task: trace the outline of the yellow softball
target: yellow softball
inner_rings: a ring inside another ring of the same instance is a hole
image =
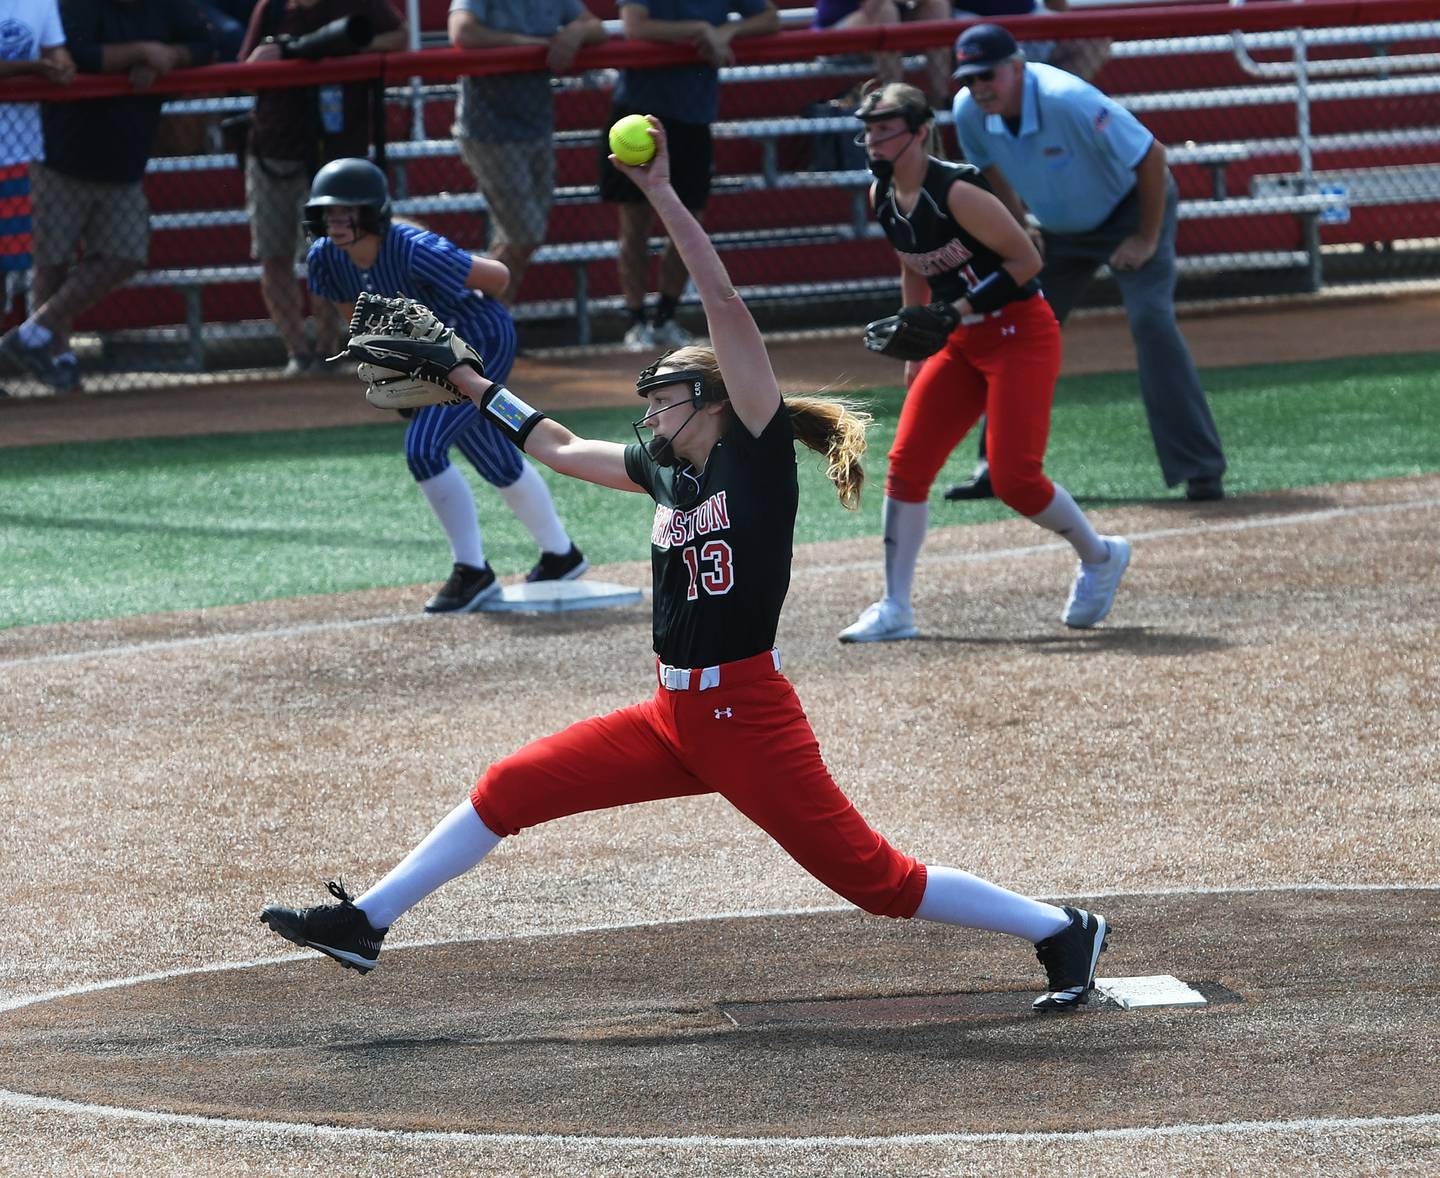
[[[638,166],[649,162],[655,153],[655,145],[650,133],[650,125],[644,115],[632,114],[619,119],[610,129],[608,140],[611,151],[620,162],[632,166]]]

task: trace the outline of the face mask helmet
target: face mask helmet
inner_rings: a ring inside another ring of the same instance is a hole
[[[927,103],[914,101],[898,102],[884,97],[885,86],[868,92],[855,111],[855,117],[866,124],[897,118],[904,120],[905,130],[895,134],[920,135],[934,117],[934,113]],[[878,158],[868,158],[869,169],[883,184],[893,177],[894,160]],[[869,148],[864,130],[855,135],[854,142],[859,146]],[[889,136],[883,143],[896,136]]]
[[[678,462],[672,443],[690,423],[706,403],[718,403],[726,400],[725,393],[712,385],[709,373],[699,368],[684,369],[660,373],[656,371],[664,364],[671,353],[666,353],[644,369],[636,379],[636,389],[639,396],[646,397],[652,390],[676,384],[687,385],[690,414],[678,429],[668,438],[656,434],[646,441],[639,430],[660,414],[675,409],[686,402],[678,402],[646,414],[631,424],[637,439],[655,463],[664,466],[675,466]]]

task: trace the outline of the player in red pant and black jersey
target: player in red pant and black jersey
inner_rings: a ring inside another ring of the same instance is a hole
[[[646,398],[650,442],[630,445],[581,438],[466,366],[453,369],[448,380],[506,424],[526,453],[566,475],[655,498],[652,551],[658,689],[650,699],[573,725],[490,765],[467,797],[382,881],[354,901],[333,883],[339,903],[301,909],[270,905],[260,916],[277,933],[364,972],[374,968],[389,924],[435,889],[478,864],[505,836],[565,815],[663,798],[718,792],[775,839],[816,878],[868,912],[1006,932],[1033,943],[1047,972],[1048,990],[1033,1004],[1040,1010],[1074,1009],[1088,998],[1108,927],[1102,916],[1033,900],[956,869],[925,865],[895,849],[867,824],[832,780],[794,689],[781,673],[774,637],[789,581],[798,493],[795,441],[825,454],[842,502],[855,507],[863,477],[864,419],[838,402],[817,398],[782,399],[762,337],[707,236],[670,187],[664,132],[650,119],[658,153],[648,166],[623,169],[644,190],[688,266],[706,312],[714,349],[691,346],[666,355],[641,373],[636,389]]]
[[[883,511],[885,592],[838,636],[842,642],[894,641],[918,636],[911,599],[915,569],[928,525],[928,495],[947,457],[984,412],[989,420],[990,472],[996,494],[1012,509],[1069,542],[1080,562],[1061,619],[1070,627],[1090,628],[1108,615],[1131,550],[1123,536],[1100,537],[1067,491],[1047,477],[1044,468],[1054,390],[1061,363],[1060,329],[1036,282],[1042,260],[1025,232],[974,167],[948,163],[928,153],[935,119],[918,88],[893,82],[869,93],[856,112],[875,181],[870,192],[872,208],[900,262],[902,300],[917,312],[927,305],[949,333],[944,345],[921,363],[906,362],[907,392],[889,462]]]

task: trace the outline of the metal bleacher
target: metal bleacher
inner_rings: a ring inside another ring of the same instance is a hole
[[[1311,30],[1298,42],[1289,33],[1249,34],[1240,46],[1230,37],[1196,37],[1114,43],[1108,68],[1132,85],[1114,94],[1162,138],[1182,189],[1182,274],[1294,271],[1311,289],[1324,281],[1325,248],[1341,240],[1364,208],[1402,209],[1391,230],[1407,238],[1440,237],[1440,57],[1428,52],[1390,56],[1382,68],[1303,60],[1306,46],[1434,44],[1440,33],[1436,24]],[[820,323],[826,302],[896,289],[895,263],[865,207],[865,170],[812,171],[806,157],[815,136],[853,131],[851,118],[816,119],[774,110],[771,95],[830,95],[866,74],[861,63],[823,60],[784,65],[739,67],[722,73],[727,92],[751,95],[741,108],[771,106],[771,114],[726,119],[714,126],[719,167],[712,232],[741,290],[759,307],[803,307]],[[269,332],[256,292],[218,311],[213,296],[220,289],[254,287],[259,273],[244,252],[245,213],[238,199],[233,205],[199,210],[161,201],[152,217],[158,266],[135,277],[131,286],[179,293],[185,322],[115,327],[113,338],[143,336],[180,342],[184,367],[205,368],[209,341]],[[613,223],[592,182],[561,184],[549,242],[538,252],[515,316],[582,345],[602,339],[606,313],[617,309]],[[471,188],[452,140],[445,138],[454,86],[398,87],[387,97],[422,135],[386,145],[399,214],[420,218],[470,249],[483,249],[485,201]],[[1407,103],[1407,125],[1316,134],[1307,113],[1325,104],[1389,104]],[[206,264],[166,264],[165,237],[199,230],[235,239],[236,256]],[[151,184],[187,173],[234,171],[233,155],[214,153],[152,159]],[[1169,89],[1165,58],[1181,55],[1191,62],[1209,54],[1216,63],[1214,86]],[[1249,50],[1290,50],[1301,58],[1301,73],[1235,76]],[[567,121],[562,112],[556,148],[574,161],[597,150],[602,128]],[[564,112],[566,95],[592,97],[610,83],[605,75],[561,80],[556,110]],[[167,103],[173,114],[242,109],[247,98]],[[809,10],[791,8],[786,20],[805,19]],[[1361,216],[1355,234],[1376,232]]]

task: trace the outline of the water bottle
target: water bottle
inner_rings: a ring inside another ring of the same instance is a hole
[[[343,128],[344,120],[343,97],[342,87],[338,84],[321,86],[319,93],[319,103],[322,127],[324,132],[331,135],[338,134]]]

